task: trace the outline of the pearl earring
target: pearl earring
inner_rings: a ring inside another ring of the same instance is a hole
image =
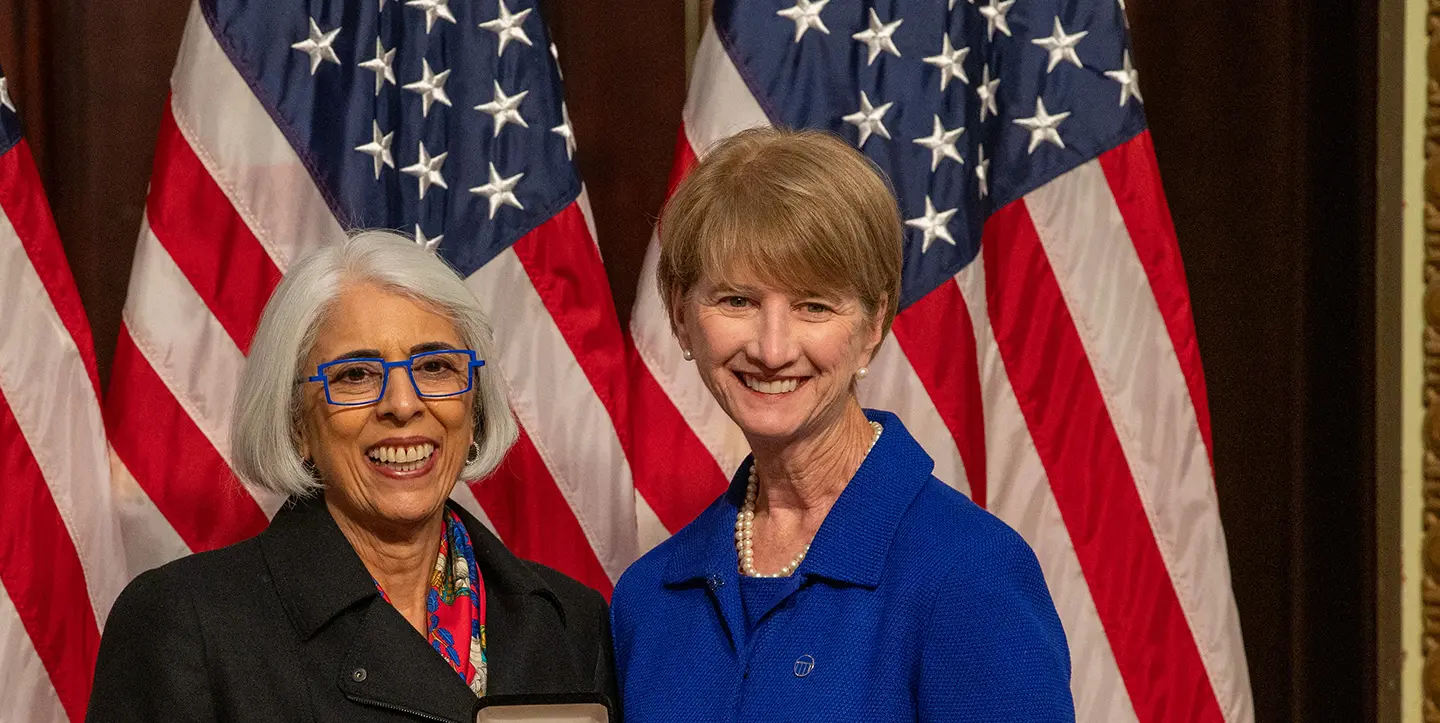
[[[685,361],[693,361],[693,356],[692,352],[688,349],[682,349],[682,356]]]
[[[857,380],[863,380],[867,376],[868,372],[868,367],[860,367],[856,372],[856,376]]]

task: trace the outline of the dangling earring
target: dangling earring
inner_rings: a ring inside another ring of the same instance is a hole
[[[479,443],[473,440],[467,452],[466,461],[467,465],[472,464],[479,458],[481,452]]]
[[[688,349],[682,349],[682,356],[685,361],[693,361],[694,357],[692,352]]]
[[[857,380],[863,380],[868,374],[868,367],[860,367],[856,372],[856,376]]]

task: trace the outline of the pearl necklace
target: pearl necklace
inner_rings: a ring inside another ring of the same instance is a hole
[[[753,522],[755,515],[754,509],[758,495],[758,482],[756,469],[753,463],[749,474],[744,502],[737,514],[735,526],[735,535],[739,572],[745,576],[759,578],[779,578],[788,577],[796,571],[809,552],[810,542],[792,560],[777,573],[771,574],[761,574],[755,568],[753,562]],[[879,439],[884,428],[879,422],[871,421],[870,424],[874,431],[874,436],[866,454],[867,457]]]

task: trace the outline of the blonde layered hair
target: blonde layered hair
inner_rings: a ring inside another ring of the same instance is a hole
[[[663,209],[659,224],[660,254],[657,270],[659,293],[673,326],[688,294],[702,278],[728,282],[740,274],[800,295],[857,295],[868,318],[882,313],[882,335],[888,332],[899,302],[903,251],[903,230],[894,195],[881,171],[870,160],[832,133],[765,127],[745,130],[716,143],[679,185]]]

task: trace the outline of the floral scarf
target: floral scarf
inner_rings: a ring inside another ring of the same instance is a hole
[[[484,583],[479,573],[469,535],[460,518],[453,510],[447,509],[444,518],[444,529],[426,600],[427,612],[427,640],[478,697],[485,695],[487,680]],[[390,599],[377,580],[376,587],[388,603]]]

